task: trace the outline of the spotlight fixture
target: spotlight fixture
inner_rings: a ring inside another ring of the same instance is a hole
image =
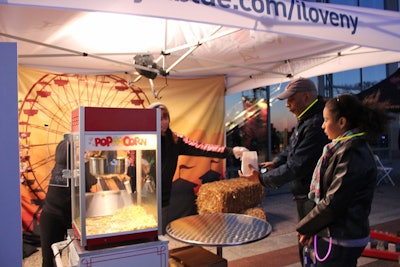
[[[164,70],[155,63],[152,55],[146,54],[143,55],[136,55],[134,58],[134,63],[136,66],[135,68],[138,73],[143,76],[149,79],[155,79],[159,73],[161,76],[166,76],[167,74]]]
[[[155,63],[152,55],[147,54],[139,55],[141,54],[134,56],[134,62],[136,71],[139,73],[139,76],[134,80],[137,81],[143,76],[149,79],[150,86],[154,96],[157,99],[162,99],[159,95],[160,92],[165,86],[162,88],[157,92],[153,81],[157,76],[159,74],[165,77],[169,74],[161,67],[160,67]]]

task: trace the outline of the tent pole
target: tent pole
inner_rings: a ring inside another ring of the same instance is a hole
[[[111,62],[141,69],[154,72],[159,73],[159,70],[151,68],[146,67],[141,65],[132,64],[120,61],[113,60],[108,58],[106,58],[92,54],[89,54],[85,52],[81,52],[57,46],[47,44],[28,39],[3,33],[0,32],[0,36],[8,37],[9,38],[18,40],[34,44],[51,48],[72,53],[74,55],[86,57],[90,57],[105,61]]]
[[[272,152],[271,146],[272,142],[271,141],[272,134],[271,136],[271,119],[270,96],[270,88],[269,86],[265,86],[266,95],[267,111],[267,140],[268,144],[267,159],[266,161],[271,161],[272,159],[271,150]]]

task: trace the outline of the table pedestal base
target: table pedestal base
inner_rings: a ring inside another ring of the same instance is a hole
[[[199,266],[228,267],[227,260],[201,247],[197,246],[185,246],[185,247],[173,249],[169,251],[169,255],[172,259],[185,266],[189,266],[194,267]],[[217,251],[218,249],[221,247],[217,247]]]
[[[222,246],[218,246],[217,249],[217,255],[221,257],[222,257]]]

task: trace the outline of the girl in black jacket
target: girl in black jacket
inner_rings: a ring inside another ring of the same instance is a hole
[[[310,187],[309,198],[313,200],[316,205],[311,212],[298,223],[296,227],[301,244],[309,246],[313,244],[316,258],[316,266],[357,266],[357,261],[369,240],[370,231],[368,218],[370,213],[377,173],[374,155],[367,142],[367,137],[374,137],[383,133],[390,118],[385,111],[384,105],[368,101],[361,103],[355,96],[346,94],[327,101],[323,113],[324,120],[322,127],[325,133],[332,142],[326,145],[314,171]]]

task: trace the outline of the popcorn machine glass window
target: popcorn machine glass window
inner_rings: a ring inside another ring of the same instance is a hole
[[[128,109],[98,108],[86,108],[82,107],[74,114],[80,118],[76,122],[77,126],[72,128],[78,130],[71,135],[73,146],[72,156],[73,160],[72,169],[73,177],[72,198],[73,228],[76,235],[81,241],[81,245],[88,249],[92,249],[129,241],[148,240],[157,240],[161,223],[161,201],[160,181],[161,175],[159,155],[160,135],[159,136],[160,115],[158,110]],[[132,118],[132,126],[125,126],[115,122],[106,120],[107,116],[112,117],[122,115]],[[134,126],[135,117],[142,118],[148,116],[144,123],[154,122],[146,126],[142,124]],[[99,126],[97,120],[100,111],[106,114]],[[93,119],[89,114],[96,114]]]

